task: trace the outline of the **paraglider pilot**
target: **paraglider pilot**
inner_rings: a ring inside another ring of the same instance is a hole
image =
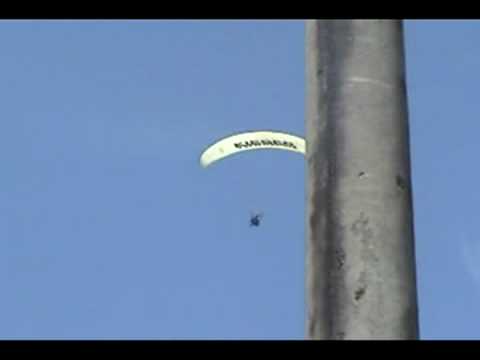
[[[254,226],[258,227],[260,225],[261,217],[262,219],[262,214],[252,214],[250,218],[250,226]]]

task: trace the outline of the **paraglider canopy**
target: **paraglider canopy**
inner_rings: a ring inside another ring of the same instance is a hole
[[[248,150],[271,149],[286,150],[305,154],[305,140],[300,137],[286,133],[274,131],[250,131],[252,132],[237,133],[224,138],[216,142],[203,151],[200,158],[200,162],[203,167],[207,167],[213,163],[226,157]]]

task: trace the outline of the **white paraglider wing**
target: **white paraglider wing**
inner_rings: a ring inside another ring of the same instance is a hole
[[[273,149],[286,150],[305,154],[305,140],[300,137],[286,133],[271,131],[255,131],[231,135],[218,141],[206,149],[201,155],[200,162],[203,167],[206,167],[217,161],[240,152],[251,150],[266,149]]]

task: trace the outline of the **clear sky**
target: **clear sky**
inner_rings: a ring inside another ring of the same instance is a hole
[[[0,162],[4,168],[0,180],[0,339],[304,339],[305,166],[301,155],[289,152],[265,151],[245,153],[202,170],[198,156],[206,146],[221,137],[244,130],[275,129],[304,136],[304,21],[1,21],[0,26],[0,98]],[[480,339],[480,243],[477,236],[480,172],[478,162],[480,127],[478,89],[480,21],[405,21],[411,135],[421,335],[423,339]],[[261,227],[249,228],[249,213],[255,209],[266,213]]]

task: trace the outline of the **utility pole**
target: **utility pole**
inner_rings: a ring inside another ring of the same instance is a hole
[[[418,323],[411,178],[410,171],[409,138],[402,20],[308,20],[306,24],[307,109],[306,122],[307,201],[307,314],[307,333],[309,339],[419,339]]]

